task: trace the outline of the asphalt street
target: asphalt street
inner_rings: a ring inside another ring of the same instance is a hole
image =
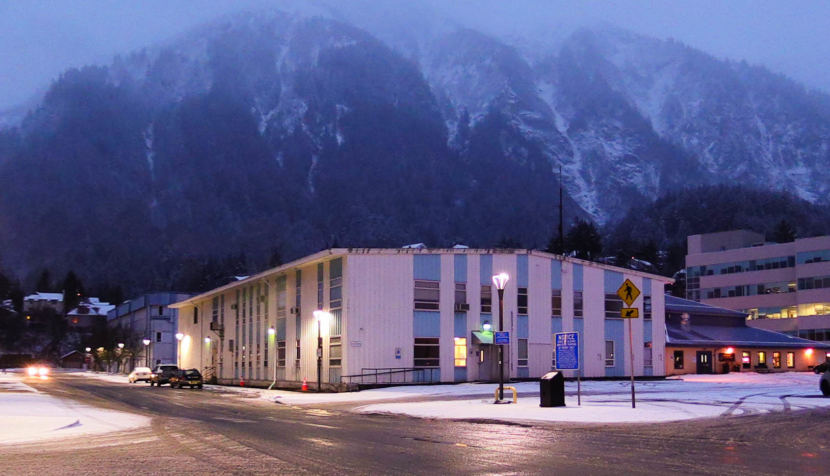
[[[765,474],[828,474],[830,463],[830,409],[730,417],[672,423],[629,425],[540,423],[505,424],[488,421],[485,414],[477,421],[426,420],[399,416],[356,414],[337,406],[300,407],[278,404],[234,393],[150,387],[145,384],[125,385],[70,375],[58,375],[48,381],[31,384],[40,391],[91,405],[152,416],[152,426],[132,431],[30,444],[0,446],[0,474],[175,474],[179,473],[284,474]]]

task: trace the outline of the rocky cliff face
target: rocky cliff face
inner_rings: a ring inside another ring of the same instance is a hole
[[[545,245],[556,225],[560,165],[566,190],[566,219],[588,215],[601,224],[613,221],[632,206],[676,188],[735,181],[765,189],[788,189],[811,201],[825,200],[830,122],[828,100],[761,69],[720,61],[682,45],[645,38],[617,30],[581,30],[563,40],[528,47],[520,38],[504,38],[424,20],[416,30],[375,30],[328,18],[271,12],[228,16],[169,42],[116,59],[110,66],[68,71],[54,83],[38,107],[16,126],[0,130],[0,237],[4,264],[25,274],[45,266],[121,281],[133,289],[171,285],[183,271],[183,257],[247,253],[255,267],[275,248],[288,259],[328,246],[393,246],[420,241],[439,246],[460,242],[487,247],[503,240],[528,247]]]

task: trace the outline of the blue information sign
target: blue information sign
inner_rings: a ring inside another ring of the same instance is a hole
[[[498,331],[494,333],[494,343],[498,345],[509,345],[509,331],[502,331],[500,332]]]
[[[564,332],[555,334],[556,369],[561,370],[579,370],[579,338],[577,332]]]

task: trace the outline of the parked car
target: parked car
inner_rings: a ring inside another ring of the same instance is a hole
[[[824,396],[830,396],[830,371],[826,371],[822,376],[820,380],[820,390]]]
[[[148,367],[137,367],[128,375],[128,379],[130,383],[134,383],[138,381],[142,381],[149,382],[151,378],[151,369]]]
[[[181,388],[188,385],[191,389],[195,387],[201,389],[203,386],[203,377],[197,369],[188,369],[186,370],[178,370],[171,375],[169,381],[171,388]]]
[[[827,361],[817,365],[813,368],[813,371],[817,374],[821,374],[827,372],[830,368],[830,362]]]
[[[164,365],[159,365],[154,368],[150,376],[150,381],[149,379],[150,386],[160,386],[164,384],[169,383],[171,377],[175,372],[179,370],[176,365],[166,364],[162,364]]]

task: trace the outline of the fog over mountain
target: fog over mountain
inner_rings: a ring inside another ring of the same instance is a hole
[[[677,41],[656,39],[609,25],[543,31],[521,28],[521,17],[500,25],[475,16],[459,22],[459,10],[386,2],[359,2],[344,9],[322,3],[291,3],[288,9],[259,8],[208,20],[170,39],[137,48],[107,64],[67,69],[19,120],[0,130],[0,244],[2,264],[25,278],[45,266],[121,283],[133,291],[174,286],[192,272],[233,254],[252,268],[264,266],[270,257],[294,258],[327,246],[393,246],[422,241],[434,246],[468,245],[544,247],[556,228],[560,166],[565,190],[565,221],[584,216],[601,225],[616,223],[632,208],[677,190],[707,185],[736,184],[773,194],[784,192],[821,206],[827,203],[830,147],[830,99],[766,68],[720,59]]]

